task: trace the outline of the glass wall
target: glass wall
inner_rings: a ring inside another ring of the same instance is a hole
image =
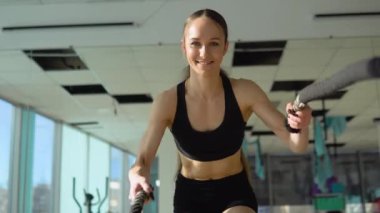
[[[361,158],[362,158],[363,178],[363,185],[364,189],[365,201],[371,203],[376,203],[380,204],[380,155],[377,153],[362,153]]]
[[[270,164],[271,180],[273,199],[273,205],[302,205],[311,204],[311,199],[310,195],[312,176],[311,169],[310,164],[311,166],[310,156],[302,156],[293,155],[289,156],[270,156]]]
[[[123,184],[123,175],[124,171],[123,166],[123,152],[120,150],[113,147],[111,149],[110,176],[109,191],[109,208],[110,212],[115,213],[122,213],[123,211]]]
[[[256,161],[255,156],[248,156],[247,162],[249,169],[251,180],[252,186],[256,195],[257,202],[261,205],[268,206],[270,201],[269,200],[269,193],[268,174],[267,176],[266,174],[264,179],[259,178],[257,174],[255,172],[255,166],[256,164],[255,159]],[[263,159],[263,166],[267,165],[267,161],[265,156]]]
[[[152,164],[151,172],[150,177],[151,184],[153,185],[154,189],[154,196],[155,200],[150,201],[144,208],[144,212],[149,213],[157,213],[158,211],[159,195],[158,197],[159,193],[160,187],[159,189],[158,168],[158,158],[155,158]]]
[[[13,127],[14,109],[12,105],[0,99],[0,121],[1,119],[0,126],[0,212],[8,212],[10,200],[10,190],[9,185],[10,185],[9,181],[10,173],[10,162],[12,147],[11,149],[13,134]]]
[[[21,108],[16,123],[15,106],[0,99],[0,213],[9,213],[15,206],[14,212],[38,213],[57,212],[86,212],[86,194],[93,196],[91,212],[124,212],[129,209],[129,202],[126,202],[128,193],[124,188],[128,188],[126,171],[135,161],[135,157],[120,150],[97,138],[91,136],[67,125],[59,125],[53,120],[38,114],[29,108]],[[55,198],[55,192],[58,192],[59,198]],[[59,134],[59,139],[56,133],[57,129]],[[54,206],[56,201],[58,206]],[[99,208],[101,203],[103,208]]]
[[[61,155],[60,196],[60,212],[79,212],[80,208],[81,208],[83,212],[86,212],[83,204],[85,201],[85,197],[83,189],[87,189],[87,176],[88,172],[87,167],[87,156],[88,146],[87,135],[73,128],[63,124],[62,135],[62,151]],[[75,202],[73,194],[75,189],[75,198],[77,199],[78,203]],[[74,188],[74,178],[76,184]]]
[[[136,156],[133,155],[128,153],[125,153],[124,156],[124,163],[126,171],[124,179],[127,180],[124,185],[124,191],[126,192],[125,196],[125,200],[129,201],[128,202],[124,202],[124,209],[126,209],[126,210],[130,209],[130,203],[128,198],[129,196],[130,186],[128,177],[128,173],[129,169],[133,166],[136,160]]]
[[[53,168],[54,158],[53,154],[55,141],[54,142],[54,138],[55,125],[53,121],[42,116],[36,114],[34,128],[35,126],[33,157],[32,170],[32,207],[32,213],[47,213],[52,212],[53,197],[52,188]]]
[[[334,174],[337,178],[339,182],[340,182],[345,186],[345,190],[346,200],[348,204],[356,204],[361,205],[361,188],[359,177],[359,165],[358,156],[355,154],[339,154],[336,158],[332,158],[333,164]]]
[[[108,144],[94,137],[89,137],[89,159],[88,163],[89,167],[88,178],[88,185],[87,189],[88,193],[92,194],[94,197],[93,203],[97,203],[97,205],[93,205],[92,211],[96,212],[104,212],[108,211],[108,203],[109,198],[107,194],[108,192],[108,185],[106,185],[106,178],[109,178],[110,147]]]
[[[91,212],[126,212],[129,208],[128,195],[129,191],[128,170],[135,162],[135,156],[120,150],[97,138],[66,125],[58,125],[53,121],[26,108],[19,109],[0,99],[0,213],[19,212],[32,213],[57,212],[86,212],[86,197],[93,196],[92,203],[102,203],[102,209],[98,205],[92,205]],[[313,180],[311,155],[272,155],[264,156],[263,160],[266,176],[264,180],[259,179],[255,173],[255,156],[248,156],[251,167],[253,185],[260,207],[272,205],[277,206],[307,206],[312,209],[312,199],[311,192]],[[339,183],[344,184],[344,195],[347,204],[345,212],[362,212],[362,201],[380,205],[380,154],[375,152],[339,154],[336,158],[332,157],[333,167],[333,173]],[[144,207],[144,211],[151,213],[157,212],[159,196],[158,163],[157,158],[152,165],[151,180],[155,188],[155,201]],[[59,191],[59,209],[55,209],[53,203],[55,190]],[[58,132],[61,133],[59,140],[54,132],[59,128]],[[54,189],[56,180],[58,186]]]

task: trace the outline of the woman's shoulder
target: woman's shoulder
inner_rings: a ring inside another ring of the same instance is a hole
[[[260,86],[253,81],[248,79],[242,79],[244,78],[237,79],[231,78],[231,84],[236,97],[238,101],[239,103],[239,101],[243,104],[250,105],[248,106],[252,106],[257,102],[259,102],[267,99],[267,96],[264,91],[260,88]]]
[[[177,97],[177,90],[176,86],[173,86],[169,88],[160,92],[156,97],[155,100],[156,102],[160,102],[162,104],[169,104],[176,101]]]
[[[176,110],[177,102],[177,90],[175,86],[174,86],[170,88],[162,91],[154,98],[153,109],[154,111],[158,111],[160,112],[162,116],[171,121],[173,118]]]
[[[230,77],[231,84],[234,89],[240,91],[240,90],[244,91],[248,92],[246,91],[253,92],[251,91],[261,90],[259,86],[253,81],[248,79],[241,78],[237,79],[238,78],[232,78]]]

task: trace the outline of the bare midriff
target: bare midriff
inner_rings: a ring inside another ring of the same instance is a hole
[[[181,174],[185,177],[190,179],[201,180],[212,180],[219,179],[239,173],[243,170],[243,166],[241,158],[241,152],[239,149],[236,153],[220,160],[210,161],[198,161],[190,159],[180,153],[180,158],[182,166],[181,169]]]

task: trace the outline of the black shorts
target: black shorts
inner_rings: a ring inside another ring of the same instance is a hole
[[[219,179],[215,180],[210,180],[200,181],[187,178],[179,173],[177,177],[174,198],[174,212],[177,213],[220,213],[234,206],[246,206],[252,208],[256,213],[258,207],[255,195],[244,170],[237,174]]]

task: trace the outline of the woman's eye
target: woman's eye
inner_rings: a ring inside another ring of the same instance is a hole
[[[217,42],[213,42],[212,41],[211,46],[219,46],[219,43]]]
[[[200,43],[198,42],[191,42],[191,46],[196,46],[196,47],[200,46]]]

